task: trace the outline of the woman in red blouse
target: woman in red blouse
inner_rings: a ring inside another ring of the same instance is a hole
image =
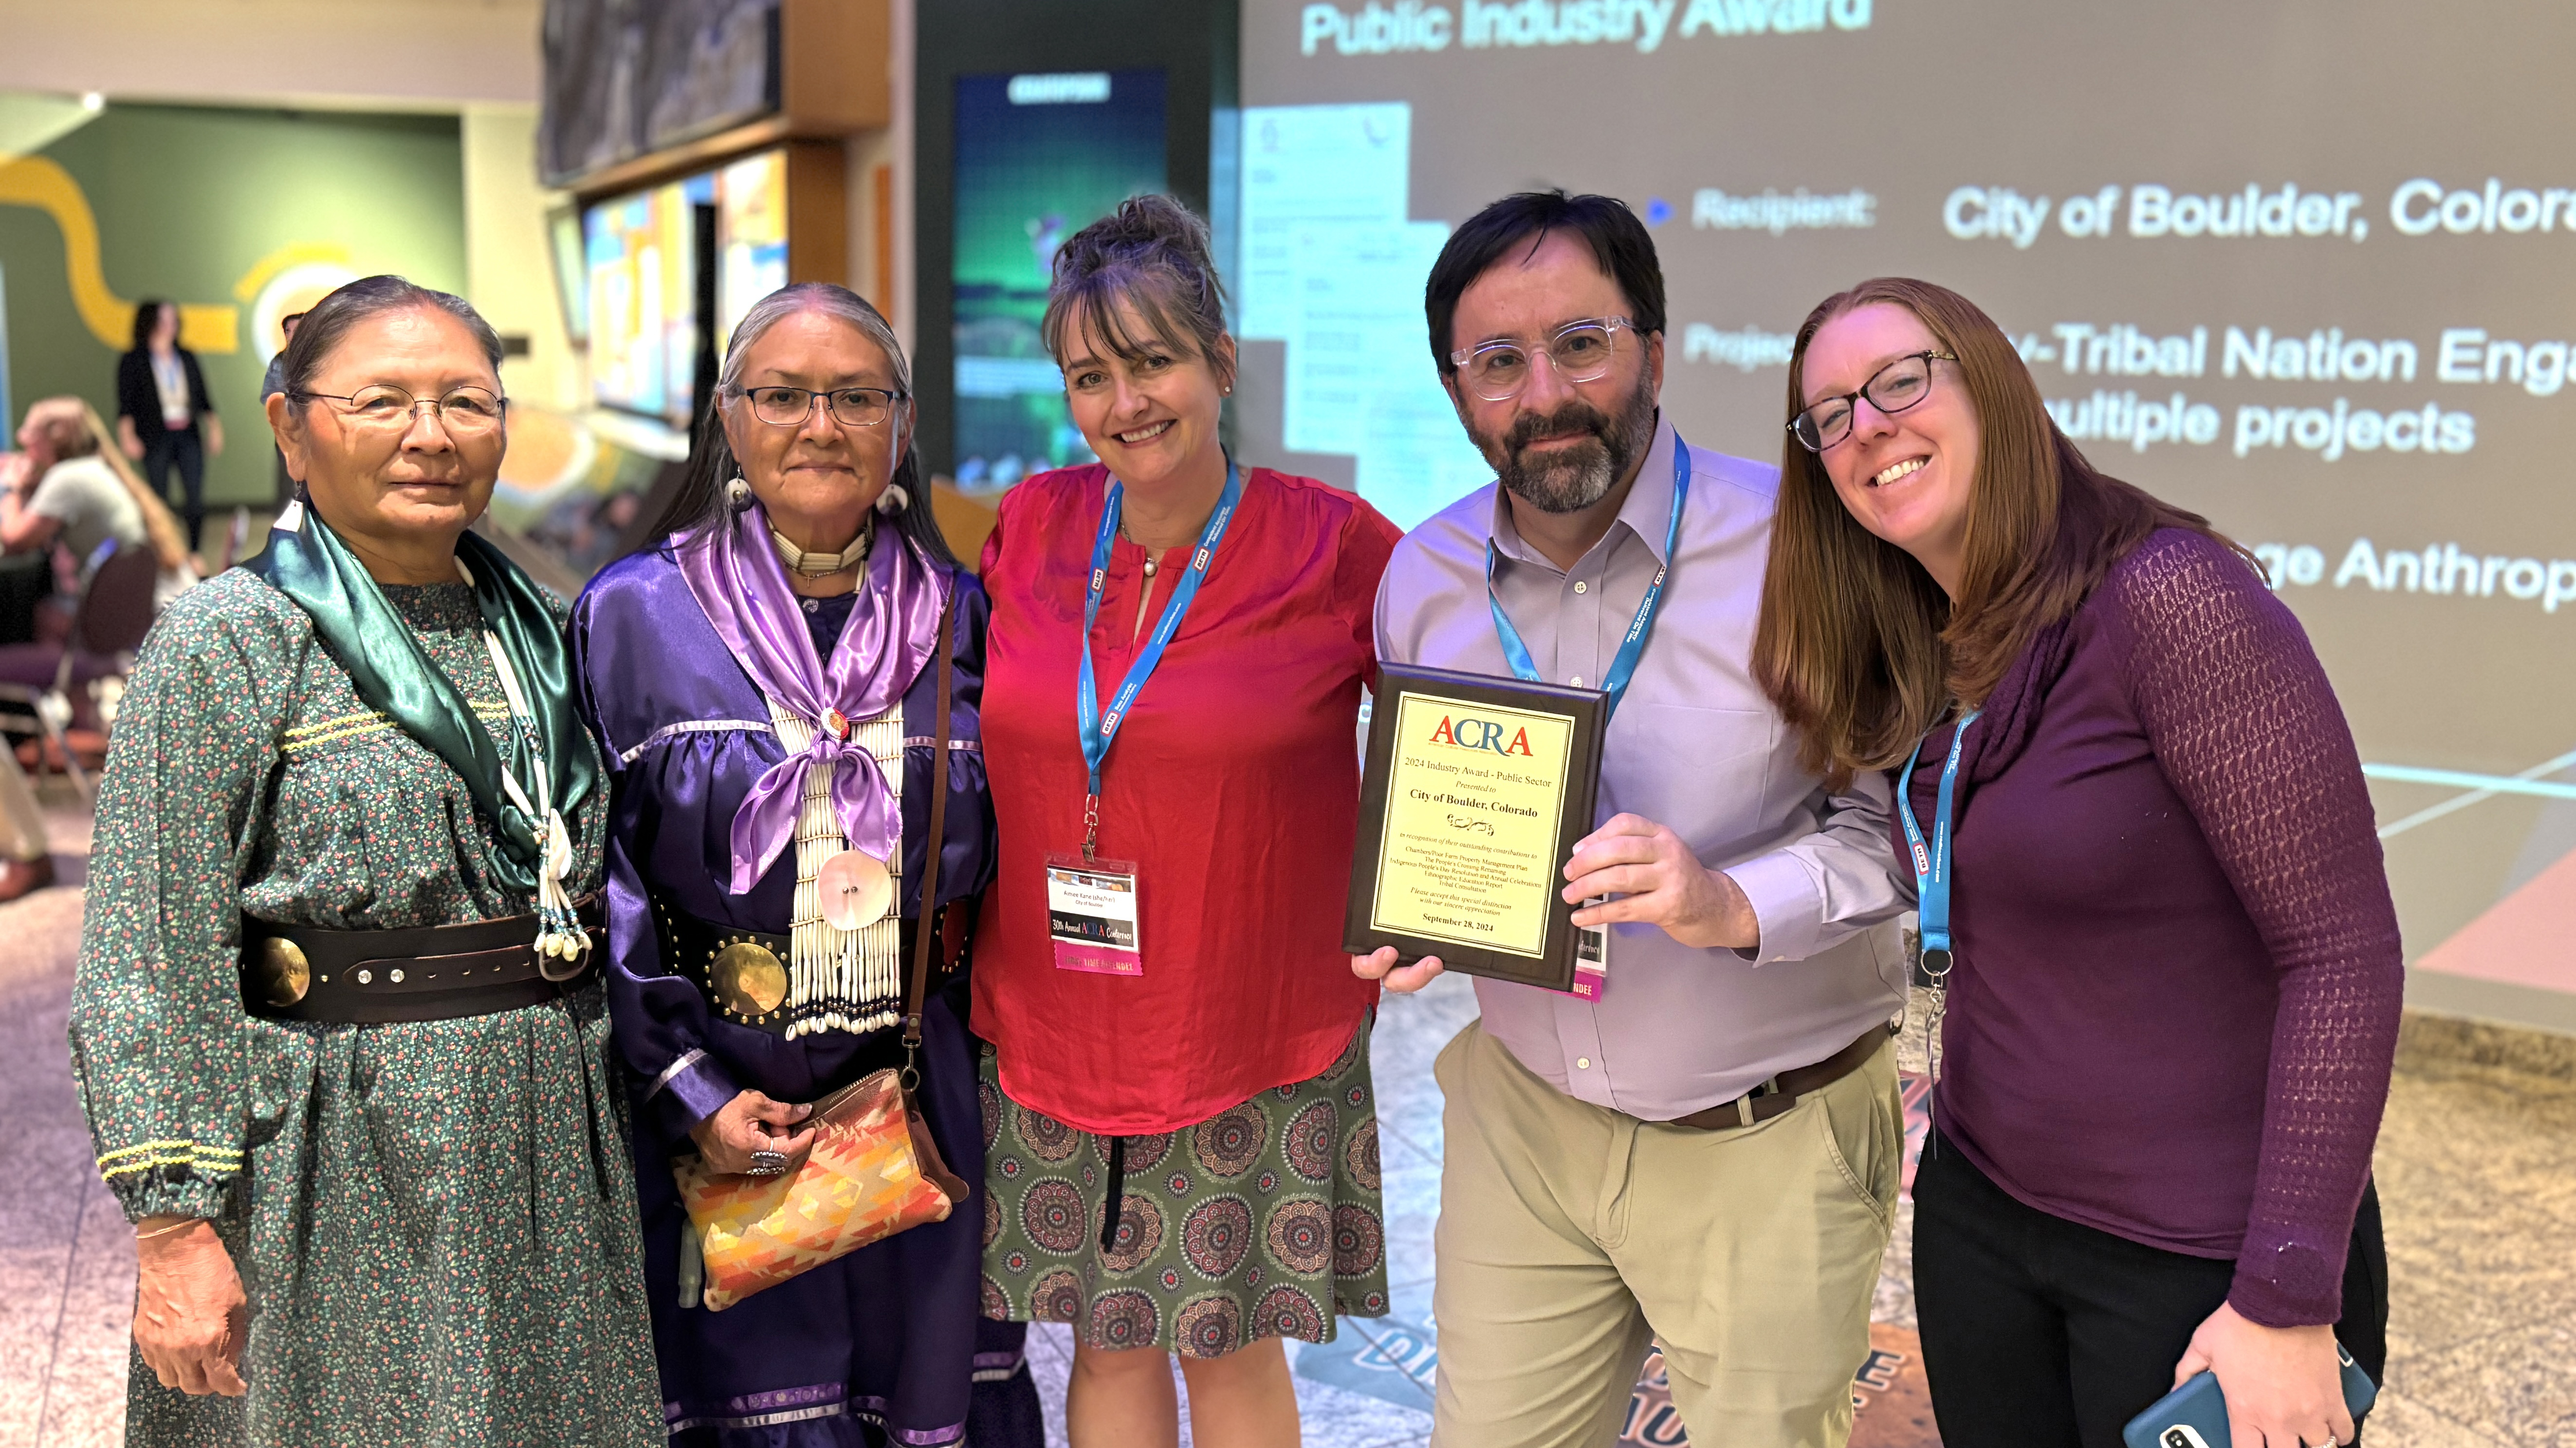
[[[1357,810],[1356,707],[1374,672],[1372,602],[1398,530],[1360,499],[1312,480],[1234,466],[1219,442],[1219,416],[1237,361],[1202,223],[1168,198],[1146,195],[1070,239],[1057,254],[1044,334],[1063,371],[1074,419],[1102,463],[1032,476],[1006,496],[981,569],[992,603],[984,739],[1002,845],[977,937],[974,1029],[994,1045],[984,1064],[988,1181],[983,1292],[988,1316],[1077,1326],[1067,1420],[1076,1447],[1175,1443],[1179,1424],[1167,1353],[1180,1355],[1197,1442],[1294,1445],[1297,1410],[1279,1338],[1330,1341],[1336,1315],[1387,1312],[1377,1135],[1366,1040],[1377,987],[1351,977],[1339,938]]]

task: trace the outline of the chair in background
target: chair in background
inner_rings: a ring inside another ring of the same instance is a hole
[[[64,768],[85,797],[95,794],[63,731],[71,716],[71,690],[109,677],[121,678],[131,671],[134,656],[154,621],[158,562],[148,545],[116,548],[90,572],[67,642],[0,645],[0,701],[24,705],[34,717],[32,722],[12,714],[0,714],[0,733],[40,734],[58,752]]]

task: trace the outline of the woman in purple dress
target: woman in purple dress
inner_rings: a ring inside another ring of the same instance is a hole
[[[810,1103],[904,1057],[897,1024],[917,926],[937,929],[918,1098],[947,1166],[970,1183],[984,1179],[974,1053],[965,1029],[963,931],[992,873],[992,820],[978,731],[987,600],[943,544],[911,455],[909,373],[894,335],[870,304],[836,285],[796,284],[759,301],[736,328],[688,483],[665,520],[666,541],[607,568],[581,597],[572,623],[581,690],[613,775],[608,980],[615,1036],[636,1105],[634,1150],[663,1397],[674,1444],[815,1448],[880,1444],[1038,1444],[1041,1428],[1016,1326],[981,1321],[976,1277],[983,1202],[813,1269],[714,1314],[699,1303],[697,1247],[672,1176],[673,1159],[697,1155],[717,1171],[776,1174],[811,1146]],[[934,759],[938,628],[950,618],[954,676],[948,758]],[[918,921],[933,790],[946,789],[935,922]],[[834,895],[860,865],[874,890]]]

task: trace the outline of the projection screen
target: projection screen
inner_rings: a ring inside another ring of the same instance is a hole
[[[2534,1],[2103,4],[2040,0],[1245,0],[1238,301],[1248,369],[1238,425],[1247,450],[1358,489],[1406,526],[1489,477],[1439,391],[1423,329],[1420,284],[1449,226],[1503,192],[1551,185],[1624,197],[1652,225],[1669,285],[1667,414],[1694,444],[1777,462],[1791,334],[1815,301],[1864,277],[1911,273],[1960,288],[2015,337],[2059,423],[2105,469],[2206,515],[2259,553],[2329,667],[2369,770],[2419,1003],[2576,1029],[2576,492],[2564,481],[2576,316],[2576,161],[2564,60],[2576,51],[2576,11]]]

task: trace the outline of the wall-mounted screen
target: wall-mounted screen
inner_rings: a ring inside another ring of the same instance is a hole
[[[787,193],[785,152],[773,150],[736,162],[706,177],[717,219],[716,329],[714,338],[720,358],[735,327],[753,303],[787,283]]]
[[[696,349],[696,223],[684,183],[672,183],[594,205],[584,215],[591,331],[590,368],[594,397],[603,405],[653,417],[682,429],[690,420]]]
[[[593,205],[584,216],[586,320],[596,335],[590,354],[594,396],[599,403],[685,428],[692,417],[696,371],[703,346],[723,347],[749,306],[787,282],[787,190],[784,152],[771,150],[655,188]],[[701,298],[712,297],[712,334],[700,336]]]
[[[1066,238],[1136,193],[1164,190],[1166,183],[1165,75],[1159,68],[1108,71],[964,76],[957,78],[955,103],[953,303],[956,485],[967,492],[998,492],[1031,473],[1092,459],[1066,407],[1061,376],[1039,335],[1054,251]]]

